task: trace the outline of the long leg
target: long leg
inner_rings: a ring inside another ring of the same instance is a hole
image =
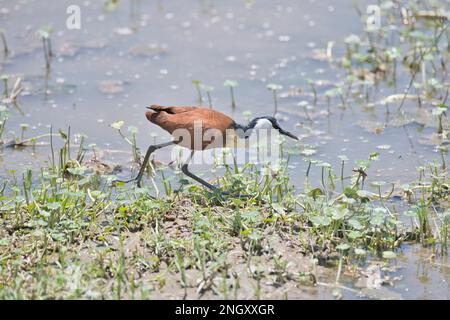
[[[134,178],[129,180],[124,181],[120,181],[123,182],[128,183],[133,181],[137,181],[137,186],[141,188],[141,181],[144,173],[151,154],[155,151],[161,148],[175,144],[173,143],[175,142],[171,141],[165,143],[154,145],[149,146],[145,155],[144,160],[140,168],[138,175]]]
[[[188,159],[185,164],[182,165],[182,172],[186,175],[195,180],[201,184],[212,190],[216,192],[219,192],[223,194],[227,194],[226,192],[222,192],[220,189],[204,180],[190,172],[188,169],[188,165],[191,160],[193,156],[195,151],[191,151],[191,153]]]

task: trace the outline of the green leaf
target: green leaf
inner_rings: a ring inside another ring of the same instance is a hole
[[[277,213],[281,214],[285,214],[285,208],[279,204],[278,203],[274,203],[273,202],[272,207]]]
[[[387,183],[383,181],[374,181],[370,184],[376,187],[380,187],[385,185]]]
[[[37,32],[40,36],[47,39],[49,38],[51,33],[53,32],[53,28],[50,26],[42,26]]]
[[[309,221],[310,221],[316,226],[322,226],[324,223],[324,219],[322,217],[318,216],[311,216],[313,217],[309,217]]]
[[[138,132],[138,128],[134,126],[129,126],[128,128],[128,132],[133,135],[136,135]]]
[[[446,109],[438,107],[433,109],[432,110],[432,115],[436,116],[440,116],[446,112]]]
[[[324,211],[325,214],[332,217],[333,220],[340,220],[344,219],[347,214],[348,214],[348,210],[346,209],[342,209],[334,207],[326,207]]]
[[[105,6],[104,7],[107,12],[111,12],[115,10],[118,6],[119,2],[119,0],[108,0],[105,4]]]
[[[214,87],[207,85],[200,84],[200,86],[204,91],[209,92],[213,91],[214,89]]]
[[[238,82],[233,80],[225,80],[223,84],[224,86],[229,87],[233,87],[233,88],[238,86]]]
[[[58,202],[51,202],[49,203],[48,204],[47,202],[46,207],[51,210],[56,210],[60,208],[61,206],[62,205]]]
[[[361,238],[363,234],[362,233],[358,231],[353,230],[348,233],[348,237],[354,240],[354,239]]]
[[[378,195],[369,191],[365,190],[358,190],[357,193],[358,197],[363,198],[377,198],[378,196]]]
[[[355,163],[360,167],[364,169],[367,169],[370,165],[370,161],[366,160],[356,160]],[[377,152],[375,152],[371,154],[371,158],[373,154],[379,155],[379,153]]]
[[[315,199],[318,197],[316,196],[322,195],[324,194],[322,190],[319,188],[315,188],[313,189],[308,192],[308,196],[313,197]]]
[[[354,34],[351,34],[351,35],[345,38],[344,41],[347,44],[360,44],[361,42],[361,41],[360,37]]]
[[[266,88],[271,91],[274,91],[281,90],[283,87],[280,85],[272,83],[271,83],[267,85]]]
[[[357,196],[357,191],[354,189],[350,187],[345,187],[344,191],[344,195],[348,198],[353,198],[353,199],[357,198],[358,194]]]
[[[348,222],[350,226],[357,230],[362,230],[363,228],[363,226],[357,219],[353,218],[351,219],[349,219]]]
[[[120,120],[118,121],[116,121],[110,124],[110,128],[111,127],[115,129],[120,130],[124,124],[124,121]]]
[[[326,162],[321,162],[317,164],[318,167],[322,167],[331,168],[331,164]]]
[[[337,246],[336,245],[336,249],[340,251],[345,251],[349,249],[350,247],[350,245],[346,244],[341,244]]]

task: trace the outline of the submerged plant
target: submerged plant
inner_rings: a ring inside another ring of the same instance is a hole
[[[0,78],[3,82],[4,87],[3,96],[3,97],[7,98],[9,96],[8,87],[8,83],[9,75],[5,74],[2,74]]]
[[[200,84],[201,87],[206,93],[208,100],[209,107],[212,109],[213,107],[212,102],[211,93],[214,89],[214,87],[207,85]]]
[[[21,138],[23,141],[25,133],[28,130],[29,126],[28,124],[20,124],[21,132]]]
[[[140,163],[140,159],[139,150],[136,142],[137,128],[133,126],[129,126],[128,128],[128,132],[131,133],[131,137],[126,137],[122,131],[122,128],[125,123],[124,121],[120,120],[110,123],[110,127],[117,130],[122,139],[130,145],[131,145],[132,149],[133,158],[136,163]]]
[[[4,29],[0,29],[0,40],[2,41],[3,47],[3,51],[5,56],[7,56],[9,52],[9,50],[5,34],[5,30]]]
[[[309,79],[307,81],[308,85],[311,87],[313,94],[313,98],[314,96],[313,103],[315,107],[317,103],[317,91],[315,87],[315,82],[313,80]]]

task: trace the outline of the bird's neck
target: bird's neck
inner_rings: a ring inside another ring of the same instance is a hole
[[[255,128],[257,121],[260,118],[256,118],[252,120],[246,125],[238,124],[239,123],[234,123],[234,128],[240,138],[248,138],[252,133],[254,128]]]
[[[248,126],[249,125],[244,125],[236,123],[234,123],[234,127],[232,127],[236,130],[240,130],[244,132],[250,129]]]
[[[234,129],[234,130],[236,134],[239,138],[247,138],[245,133],[249,130],[248,125],[244,125],[234,122],[231,128]]]

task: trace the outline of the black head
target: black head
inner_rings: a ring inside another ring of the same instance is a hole
[[[281,133],[279,134],[285,135],[293,139],[298,140],[300,140],[296,136],[288,131],[283,129],[280,125],[276,118],[269,116],[261,116],[263,117],[258,117],[251,120],[249,124],[246,126],[245,131],[255,129],[270,129],[272,128],[277,130]],[[246,137],[250,136],[246,133]]]

